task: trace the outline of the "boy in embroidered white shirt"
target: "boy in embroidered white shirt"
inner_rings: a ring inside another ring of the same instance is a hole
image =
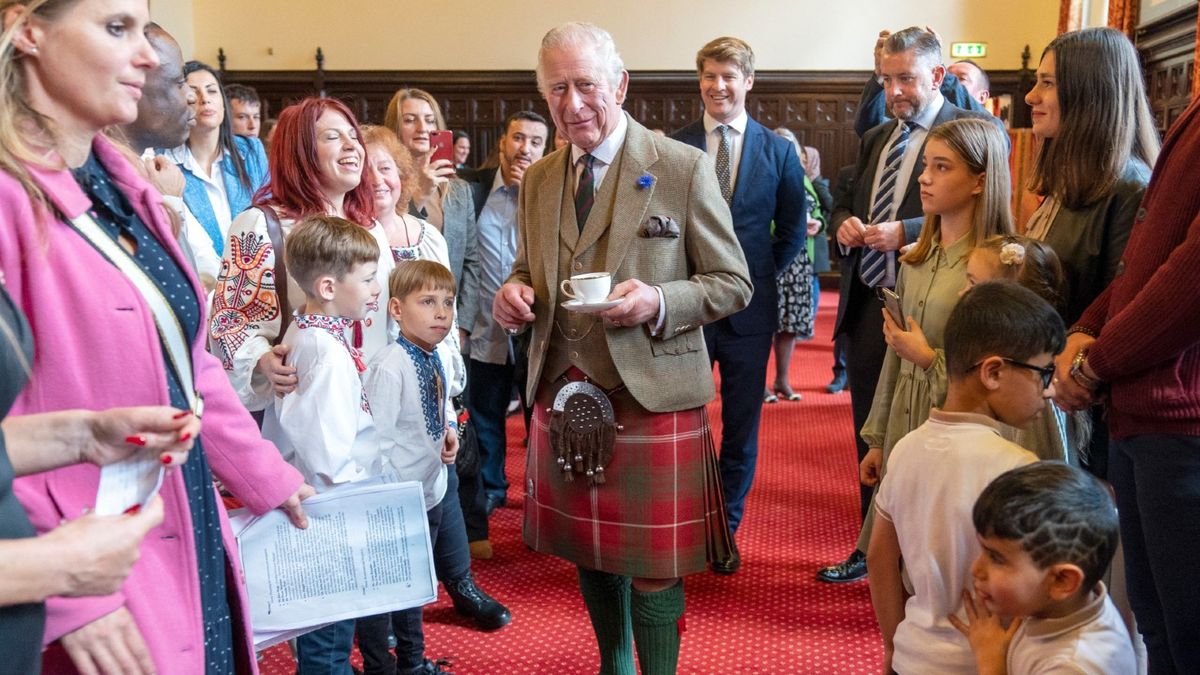
[[[290,347],[287,364],[297,368],[298,383],[294,391],[274,399],[274,415],[265,416],[262,435],[275,443],[287,461],[295,466],[318,492],[343,484],[381,475],[384,466],[360,373],[366,368],[359,352],[350,345],[344,330],[376,306],[382,289],[376,275],[380,250],[375,238],[365,229],[340,217],[315,215],[296,225],[285,242],[287,270],[303,289],[305,297],[282,341]],[[340,621],[297,638],[297,660],[302,674],[319,665],[338,664],[333,672],[350,673],[349,657],[353,646],[354,620]]]
[[[1116,509],[1110,496],[1095,478],[1074,467],[1056,462],[1042,462],[1003,473],[982,492],[973,509],[973,520],[982,551],[972,566],[975,596],[962,591],[968,622],[950,616],[951,621],[969,640],[981,675],[1072,673],[1102,675],[1139,672],[1133,645],[1125,624],[1100,581],[1116,550],[1119,530]],[[1013,618],[1006,630],[1001,619]]]
[[[398,341],[383,348],[370,363],[364,381],[378,433],[380,450],[399,481],[418,480],[423,487],[430,534],[436,548],[444,499],[458,499],[458,495],[446,495],[448,465],[454,463],[458,449],[457,429],[448,390],[446,369],[436,349],[453,327],[456,286],[451,270],[432,259],[400,262],[389,276],[389,314],[401,328]],[[366,672],[392,672],[392,657],[387,648],[388,621],[397,640],[394,673],[442,673],[439,665],[425,659],[421,606],[415,608],[358,620],[357,634]]]
[[[295,390],[274,400],[275,415],[264,418],[263,436],[277,444],[285,459],[298,468],[319,493],[337,485],[382,474],[382,459],[360,373],[366,369],[361,354],[347,340],[346,329],[376,305],[382,289],[376,275],[379,250],[375,238],[360,226],[338,217],[320,215],[307,218],[294,228],[285,245],[288,271],[304,289],[305,300],[285,333],[283,344],[290,346],[288,365],[296,367],[299,383]]]
[[[949,388],[943,407],[933,409],[927,422],[899,440],[891,453],[885,475],[876,493],[877,521],[867,550],[871,595],[885,647],[883,671],[905,675],[973,672],[975,662],[966,639],[946,618],[959,609],[970,566],[980,551],[971,522],[971,508],[990,480],[1009,470],[1036,461],[1036,455],[1002,438],[1000,422],[1023,428],[1043,410],[1045,399],[1053,395],[1053,358],[1065,345],[1064,323],[1054,309],[1032,291],[1010,282],[988,282],[966,292],[952,310],[943,334]],[[908,575],[910,594],[901,579],[900,558]]]

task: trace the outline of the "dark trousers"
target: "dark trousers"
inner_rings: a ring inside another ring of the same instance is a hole
[[[484,491],[488,497],[501,499],[506,497],[509,484],[505,475],[505,467],[507,440],[505,421],[514,381],[515,365],[510,363],[500,365],[469,359],[468,366],[468,377],[469,385],[467,402],[471,422],[475,427],[478,436],[480,455],[480,471]]]
[[[763,384],[772,344],[772,334],[738,335],[732,329],[728,320],[724,319],[704,327],[704,334],[710,360],[718,365],[720,376],[720,391],[722,410],[722,433],[719,462],[728,521],[731,532],[736,532],[744,513],[744,504],[754,478],[758,451],[758,434],[762,408]]]
[[[358,619],[355,631],[363,658],[364,675],[405,675],[419,669],[424,661],[423,607],[418,607]],[[448,492],[441,503],[427,511],[427,515],[431,540],[436,548],[442,518],[443,504],[454,496]],[[388,650],[387,639],[390,632],[395,635],[397,643],[395,656]]]
[[[1110,444],[1109,475],[1116,493],[1125,558],[1127,587],[1130,602],[1147,649],[1150,675],[1200,672],[1200,585],[1197,581],[1197,562],[1200,558],[1200,436],[1147,435],[1121,439],[1113,438]]]
[[[837,339],[844,340],[847,377],[851,400],[857,456],[860,463],[870,449],[861,438],[860,433],[870,413],[887,346],[882,335],[883,320],[881,312],[883,305],[874,292],[856,277],[851,282],[849,297],[841,300],[847,303]],[[860,515],[865,519],[871,500],[872,488],[860,484]]]
[[[463,515],[467,538],[469,542],[481,541],[489,539],[489,526],[486,511],[486,501],[480,472],[476,470],[473,474],[465,476],[459,476],[459,482],[458,498]]]
[[[351,675],[352,668],[349,660],[353,645],[355,626],[355,620],[351,619],[334,623],[296,638],[297,675]]]
[[[462,507],[457,496],[459,492],[459,479],[454,465],[449,465],[446,496],[441,503],[442,510],[438,539],[433,544],[434,563],[438,579],[444,583],[460,579],[470,572],[470,554]]]
[[[847,338],[843,332],[834,339],[832,373],[835,378],[845,377],[847,369],[846,346]]]

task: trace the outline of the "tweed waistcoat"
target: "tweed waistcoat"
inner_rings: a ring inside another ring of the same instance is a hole
[[[563,180],[564,192],[559,223],[558,279],[567,279],[574,275],[605,270],[607,265],[606,253],[620,167],[624,153],[622,151],[608,169],[584,228],[580,231],[574,208],[573,180]],[[559,305],[554,307],[554,318],[543,374],[545,380],[551,383],[572,366],[579,368],[601,387],[611,389],[621,384],[621,378],[610,354],[603,320],[597,315],[568,311]],[[568,179],[574,167],[567,165]]]

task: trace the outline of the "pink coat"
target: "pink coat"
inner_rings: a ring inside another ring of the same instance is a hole
[[[0,175],[0,278],[28,317],[34,335],[36,353],[31,381],[15,405],[12,415],[73,408],[101,409],[118,406],[169,404],[161,347],[151,314],[133,285],[63,221],[35,217],[31,201],[20,184],[5,172]],[[204,674],[203,634],[191,518],[181,473],[170,471],[161,491],[166,513],[164,523],[147,535],[141,547],[141,557],[119,593],[110,596],[49,599],[45,645],[124,605],[134,617],[160,673]],[[201,439],[214,474],[256,514],[275,508],[297,490],[303,479],[260,434],[249,414],[242,407],[218,361],[205,351],[206,331],[202,328],[192,344],[196,386],[206,399]],[[93,465],[77,465],[17,480],[15,490],[38,530],[43,533],[93,505],[100,472]],[[172,236],[158,194],[105,139],[97,137],[92,150],[141,217],[188,272],[199,299],[205,295]],[[69,172],[31,168],[34,178],[60,213],[73,218],[91,206]],[[235,626],[249,627],[244,587],[228,520],[222,515],[224,542],[233,559],[238,602],[232,609]],[[247,630],[244,650],[235,633],[235,644],[244,658],[237,672],[256,672]]]

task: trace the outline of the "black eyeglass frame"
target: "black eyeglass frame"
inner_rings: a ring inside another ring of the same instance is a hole
[[[1042,389],[1044,390],[1050,387],[1057,369],[1053,363],[1043,367],[1005,357],[999,357],[1006,364],[1030,370],[1038,373],[1042,381]],[[970,370],[979,368],[985,361],[981,361],[971,366]]]

